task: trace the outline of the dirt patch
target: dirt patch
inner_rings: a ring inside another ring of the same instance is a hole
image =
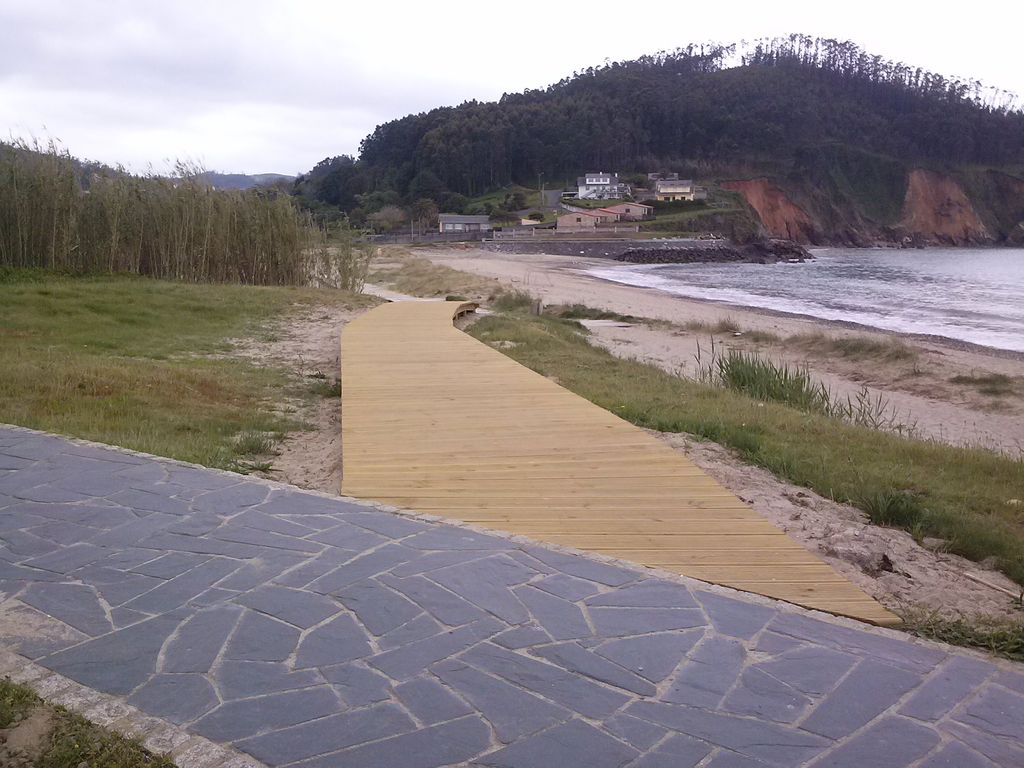
[[[27,716],[15,715],[15,722],[8,728],[0,730],[0,768],[28,768],[34,765],[37,759],[42,755],[49,743],[51,734],[54,728],[54,718],[51,711],[44,707],[36,707]]]
[[[816,242],[816,227],[809,214],[796,204],[778,187],[766,179],[762,179],[726,182],[722,186],[726,189],[740,193],[757,214],[763,225],[774,237],[783,238],[804,244]]]
[[[766,471],[742,462],[720,445],[695,439],[686,435],[650,432],[681,453],[794,539],[829,563],[832,567],[896,614],[904,613],[907,606],[919,606],[946,616],[980,616],[1021,619],[1022,611],[1011,596],[966,577],[964,573],[973,573],[990,583],[1012,591],[1021,589],[1001,574],[952,554],[931,550],[919,544],[905,531],[871,525],[859,510],[824,498],[806,489],[785,483]]]
[[[332,384],[341,378],[340,361],[340,338],[343,326],[368,309],[344,310],[332,307],[316,307],[289,316],[278,322],[268,340],[252,339],[236,341],[235,353],[260,363],[277,365],[291,371],[305,396],[287,398],[278,406],[290,411],[307,425],[307,429],[289,433],[277,447],[277,455],[271,458],[271,469],[255,474],[301,487],[332,493],[340,493],[342,470],[340,398],[315,394],[314,390],[330,389]]]

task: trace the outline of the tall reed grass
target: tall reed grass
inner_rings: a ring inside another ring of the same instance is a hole
[[[339,287],[351,288],[365,276],[365,268],[347,261],[362,258],[358,245],[349,240],[327,244],[327,235],[306,215],[299,212],[288,195],[273,190],[215,191],[202,180],[203,169],[179,162],[172,177],[128,175],[124,170],[80,163],[55,142],[19,141],[0,145],[0,267],[45,269],[70,273],[125,273],[190,282],[225,282],[265,285],[297,285],[330,280]]]

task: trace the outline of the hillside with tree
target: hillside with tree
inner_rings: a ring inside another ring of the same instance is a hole
[[[408,116],[380,125],[361,144],[359,157],[330,157],[296,181],[295,191],[311,208],[347,212],[358,225],[385,208],[408,209],[429,199],[442,210],[461,211],[469,199],[513,185],[559,187],[585,170],[603,168],[627,175],[668,169],[742,195],[768,232],[810,242],[855,242],[912,237],[953,242],[994,242],[1024,238],[1024,117],[1013,95],[970,80],[946,77],[869,54],[848,42],[792,36],[742,45],[699,45],[580,71],[546,88],[505,95],[496,102],[471,102]]]

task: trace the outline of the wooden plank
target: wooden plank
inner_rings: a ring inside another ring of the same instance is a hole
[[[465,306],[458,302],[407,302],[380,306],[347,325],[342,340],[343,492],[435,514],[444,515],[560,545],[602,553],[815,608],[882,624],[899,623],[897,618],[661,441],[455,329],[451,319]]]

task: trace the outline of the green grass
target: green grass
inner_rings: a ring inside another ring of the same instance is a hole
[[[918,636],[955,645],[980,648],[996,656],[1024,663],[1024,619],[987,619],[982,617],[956,618],[944,617],[934,612],[919,610],[909,610],[904,615],[904,629]]]
[[[325,375],[321,374],[322,375],[310,377],[314,380],[310,385],[310,391],[314,394],[324,398],[341,398],[342,390],[341,380],[338,378],[329,379]]]
[[[857,361],[872,360],[879,360],[897,362],[909,362],[918,359],[920,353],[898,338],[880,340],[865,336],[845,336],[835,337],[820,333],[791,335],[786,340],[787,344],[797,346],[814,353],[826,356],[834,356]]]
[[[1018,582],[1024,582],[1024,517],[1008,500],[1024,497],[1024,463],[988,451],[913,440],[775,402],[759,400],[736,391],[676,377],[652,366],[620,359],[588,343],[576,324],[548,317],[497,315],[479,320],[469,332],[487,343],[503,341],[502,352],[636,425],[661,431],[691,433],[729,446],[743,458],[792,483],[810,488],[826,497],[853,504],[894,526],[909,527],[917,534],[947,540],[951,551],[977,561],[992,557],[1003,572]],[[906,496],[903,509],[890,496]],[[920,509],[920,514],[910,511],[911,503]]]
[[[496,310],[507,312],[523,310],[528,311],[538,302],[531,294],[523,291],[515,290],[510,291],[504,290],[491,297],[490,306]]]
[[[31,709],[38,705],[39,699],[29,688],[11,682],[5,678],[0,680],[0,728],[8,728],[14,721],[23,719]]]
[[[538,189],[516,185],[508,186],[469,199],[465,210],[478,210],[482,212],[485,205],[489,204],[497,209],[503,207],[507,197],[517,192],[523,195],[524,202],[523,209],[540,207],[540,197]],[[550,184],[546,184],[545,189],[549,191],[553,188]]]
[[[858,499],[858,505],[876,525],[900,528],[914,532],[918,529],[924,519],[926,512],[918,498],[914,494],[904,491],[896,491],[889,489],[868,494]]]
[[[33,764],[34,768],[79,768],[84,765],[99,768],[174,768],[174,763],[168,758],[154,755],[145,749],[139,742],[108,731],[61,707],[50,707],[52,728]],[[0,682],[0,728],[11,727],[16,719],[20,721],[28,717],[36,708],[46,706],[28,687],[3,679]]]
[[[958,375],[948,379],[951,383],[975,388],[979,393],[995,397],[1012,394],[1016,391],[1014,379],[1003,374],[993,373],[986,374]]]
[[[544,313],[554,317],[570,320],[612,320],[625,323],[638,323],[646,321],[631,315],[624,315],[613,311],[596,309],[580,304],[565,305],[553,305],[544,308]]]
[[[268,327],[281,316],[304,307],[323,305],[340,308],[370,305],[371,299],[333,290],[225,285],[194,285],[138,278],[111,277],[70,279],[32,273],[31,279],[10,280],[0,285],[0,421],[113,444],[214,467],[245,470],[248,465],[238,459],[260,444],[238,447],[243,436],[285,433],[301,426],[293,417],[283,414],[278,407],[286,396],[309,393],[288,371],[230,356],[231,339],[268,333]]]
[[[801,410],[830,413],[831,399],[827,389],[813,380],[806,367],[792,367],[785,363],[777,363],[756,353],[731,348],[723,354],[718,354],[700,370],[701,378],[707,383],[716,383],[747,395],[761,401],[768,400],[788,405]]]

